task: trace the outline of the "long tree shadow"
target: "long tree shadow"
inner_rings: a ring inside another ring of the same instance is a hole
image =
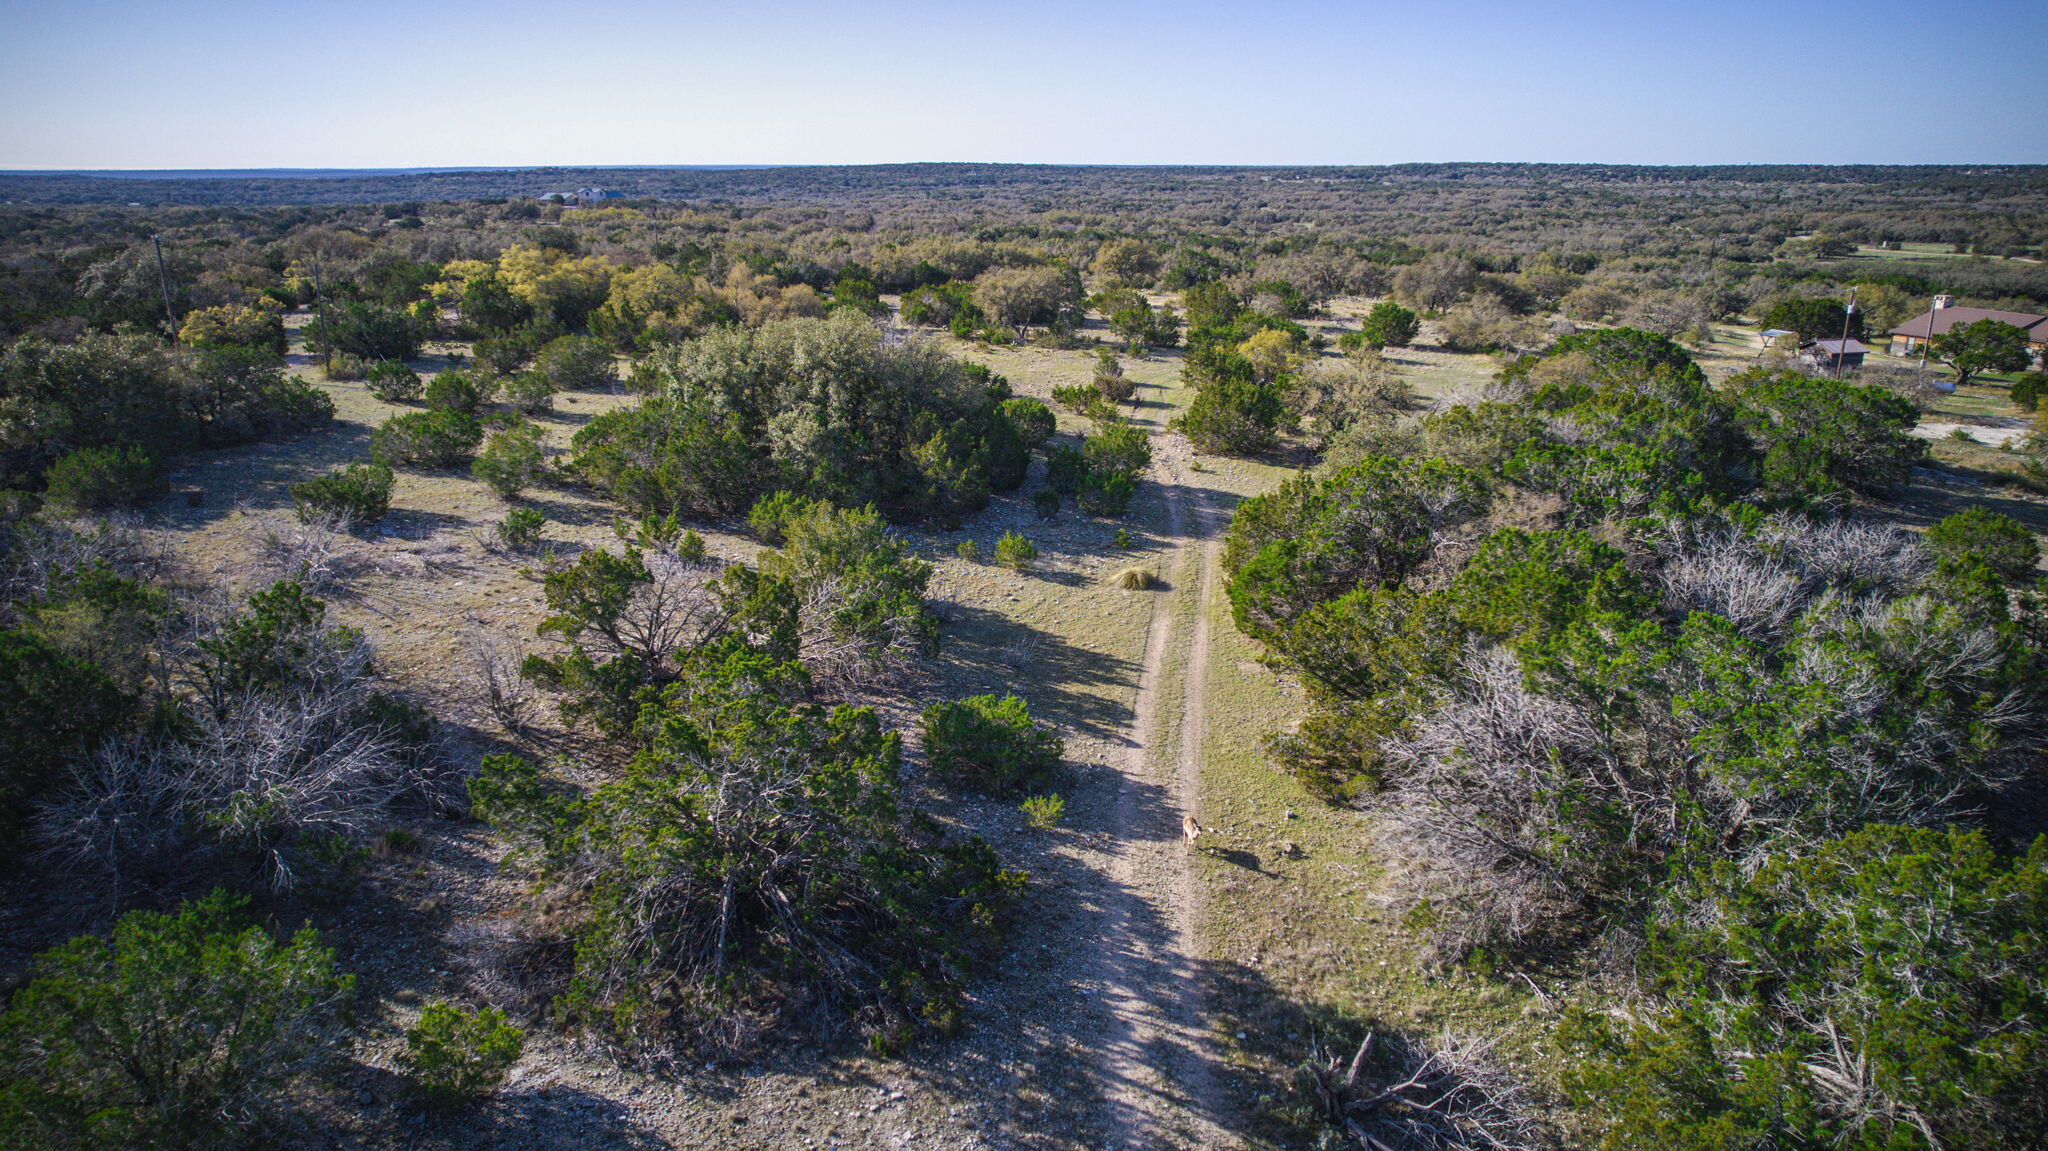
[[[633,1122],[629,1108],[601,1095],[555,1083],[527,1089],[508,1088],[487,1099],[454,1112],[432,1112],[410,1104],[403,1082],[389,1070],[358,1064],[344,1080],[348,1089],[375,1103],[355,1105],[346,1135],[340,1135],[337,1146],[373,1148],[402,1147],[456,1151],[539,1148],[598,1148],[636,1150],[669,1147],[667,1140]]]
[[[1908,526],[1925,528],[1954,513],[1974,507],[1981,507],[2010,516],[2037,531],[2048,530],[2048,501],[2020,494],[2001,485],[2008,477],[1995,473],[1973,473],[1968,469],[1946,464],[1943,471],[1917,477],[1897,503],[1875,505],[1879,514]],[[1978,481],[1957,483],[1950,476]]]
[[[290,486],[335,468],[367,458],[371,429],[365,424],[337,420],[326,427],[296,436],[191,453],[172,459],[166,475],[172,492],[152,509],[167,526],[195,529],[230,515],[238,507],[278,508],[291,506]]]
[[[946,603],[945,641],[939,660],[965,673],[967,679],[995,690],[1019,692],[1031,701],[1035,713],[1097,738],[1122,738],[1130,717],[1129,703],[1117,697],[1136,684],[1140,668],[1135,661],[1071,644],[1062,637],[987,608],[961,603]]]
[[[1225,1074],[1201,1011],[1204,975],[1200,965],[1178,953],[1176,930],[1149,895],[1112,877],[1117,871],[1142,871],[1140,858],[1118,863],[1116,857],[1139,850],[1156,857],[1160,841],[1178,839],[1179,810],[1166,788],[1120,776],[1100,781],[1098,795],[1075,797],[1098,814],[1075,821],[1073,835],[1098,844],[1091,853],[1047,853],[1033,863],[1033,883],[1004,967],[978,986],[968,1033],[956,1041],[911,1054],[917,1077],[971,1102],[972,1124],[989,1144],[1033,1149],[1122,1147],[1156,1149],[1188,1147],[1195,1131],[1172,1117],[1192,1116],[1227,1130],[1238,1124],[1235,1100],[1215,1093]],[[1102,813],[1123,804],[1128,838],[1103,843]]]
[[[575,488],[563,488],[550,491],[530,490],[522,494],[516,503],[542,512],[550,522],[571,526],[607,525],[620,518],[631,519],[617,505],[607,502],[595,493]]]
[[[1179,484],[1155,484],[1161,499],[1167,498],[1167,487],[1177,487],[1186,500],[1185,513],[1179,532],[1175,533],[1168,524],[1161,524],[1157,530],[1162,539],[1181,543],[1195,543],[1205,540],[1214,531],[1221,531],[1227,524],[1241,496],[1215,482],[1208,470],[1197,465],[1198,471]]]

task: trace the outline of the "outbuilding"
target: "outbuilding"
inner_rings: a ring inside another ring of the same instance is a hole
[[[1859,341],[1852,339],[1823,339],[1815,341],[1802,351],[1802,356],[1815,367],[1837,372],[1861,367],[1870,349]]]

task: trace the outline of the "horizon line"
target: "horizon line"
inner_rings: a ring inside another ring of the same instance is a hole
[[[92,168],[0,168],[0,178],[18,176],[145,177],[264,175],[316,177],[358,174],[434,175],[479,172],[608,171],[757,171],[803,168],[873,168],[929,166],[1152,169],[1360,169],[1432,166],[1585,167],[1667,169],[1738,168],[1978,168],[2023,169],[2048,168],[2048,163],[2015,161],[1925,162],[1903,161],[1705,161],[1666,163],[1607,160],[1512,160],[1442,159],[1374,162],[1258,162],[1190,161],[1163,163],[1126,163],[1097,161],[973,160],[909,160],[842,162],[606,163],[465,164],[288,166]]]

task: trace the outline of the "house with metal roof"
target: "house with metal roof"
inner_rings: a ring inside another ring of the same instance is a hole
[[[1890,355],[1901,356],[1918,354],[1926,342],[1949,331],[1955,327],[1989,319],[2015,326],[2027,334],[2029,349],[2038,366],[2048,348],[2048,315],[1979,308],[1954,306],[1952,296],[1937,295],[1931,310],[1890,330]]]

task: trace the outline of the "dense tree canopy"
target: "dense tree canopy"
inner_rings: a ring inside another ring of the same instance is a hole
[[[1964,384],[1981,371],[2004,372],[2025,370],[2031,362],[2027,333],[2013,325],[1990,319],[1984,319],[1955,327],[1933,339],[1930,344],[1934,354],[1955,369],[1958,385]]]
[[[1584,1012],[1565,1031],[1577,1101],[1610,1125],[1609,1146],[2027,1146],[2047,1132],[2048,1051],[2030,1020],[2038,1009],[2046,846],[2012,858],[1963,825],[2028,771],[2033,743],[2048,733],[2035,593],[2033,533],[1987,510],[1958,513],[1919,538],[1839,511],[1895,489],[1922,452],[1912,407],[1882,389],[1757,370],[1715,390],[1669,341],[1620,330],[1572,338],[1502,374],[1502,398],[1431,414],[1406,443],[1444,459],[1369,457],[1239,504],[1223,553],[1238,623],[1303,675],[1311,711],[1273,750],[1315,791],[1374,812],[1377,836],[1407,864],[1395,887],[1441,957],[1512,956],[1538,945],[1622,944],[1644,1005],[1627,1023]]]
[[[1805,341],[1845,338],[1860,338],[1864,335],[1863,312],[1849,313],[1841,300],[1829,298],[1804,298],[1782,301],[1773,305],[1763,313],[1762,328],[1794,331]]]
[[[824,321],[780,321],[755,329],[724,329],[656,355],[644,369],[660,392],[635,409],[598,417],[576,435],[573,467],[637,511],[731,513],[769,491],[784,488],[849,506],[871,504],[898,518],[951,518],[983,506],[991,492],[1013,488],[1022,481],[1027,452],[1016,427],[962,363],[920,341],[892,342],[859,317],[843,315]]]

